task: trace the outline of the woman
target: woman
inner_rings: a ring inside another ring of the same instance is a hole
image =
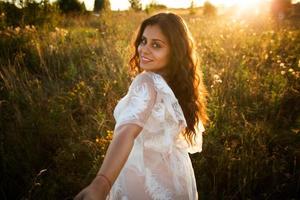
[[[138,74],[130,86],[127,94],[119,102],[114,111],[116,121],[114,136],[98,174],[91,184],[80,192],[74,199],[107,199],[111,200],[122,199],[134,200],[167,199],[176,199],[191,200],[198,199],[197,191],[193,168],[188,153],[200,152],[202,148],[202,133],[204,129],[203,125],[207,120],[205,100],[207,93],[203,84],[201,75],[197,66],[193,42],[192,38],[184,21],[181,17],[172,13],[160,13],[143,21],[140,27],[134,44],[135,48],[135,53],[130,62],[132,69]]]

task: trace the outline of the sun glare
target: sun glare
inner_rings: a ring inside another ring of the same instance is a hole
[[[236,1],[236,4],[239,8],[244,9],[252,9],[258,7],[261,2],[260,0],[244,0],[242,1]]]
[[[267,2],[269,0],[210,0],[211,3],[217,6],[225,6],[223,7],[235,6],[239,7],[241,9],[249,9],[253,8],[257,6],[261,3],[263,2]]]
[[[220,6],[225,7],[236,6],[240,11],[247,10],[252,10],[260,7],[261,10],[263,6],[259,6],[265,3],[272,1],[270,0],[193,0],[195,6],[202,6],[205,1],[208,1],[214,5],[218,7]],[[140,1],[144,7],[148,4],[152,2],[157,2],[155,3],[163,4],[170,8],[188,8],[191,4],[191,0],[155,0],[156,1],[150,0],[140,0]],[[110,0],[112,10],[124,10],[129,8],[130,4],[128,0]],[[93,9],[94,1],[96,0],[81,0],[79,1],[84,1],[88,9],[91,10]],[[292,0],[293,3],[299,2],[300,0]],[[49,0],[52,1],[56,1],[54,0]]]

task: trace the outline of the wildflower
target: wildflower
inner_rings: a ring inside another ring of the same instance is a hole
[[[281,73],[283,76],[286,72],[285,71],[281,71]]]
[[[32,31],[36,31],[36,27],[33,25],[31,25],[31,29]]]
[[[66,36],[68,34],[68,30],[64,29],[61,29],[61,32],[63,36]]]
[[[298,62],[298,66],[300,69],[300,58]]]
[[[54,46],[51,44],[50,43],[49,47],[52,52],[54,50]]]
[[[80,81],[79,85],[81,86],[85,86],[85,82],[84,81]]]
[[[294,73],[294,71],[291,67],[288,71],[292,73],[293,71]]]
[[[15,32],[18,34],[20,31],[21,30],[19,26],[15,28]]]
[[[277,63],[281,63],[281,60],[277,60]]]
[[[285,66],[284,63],[280,63],[280,67],[284,67]]]
[[[213,83],[215,84],[218,83],[222,83],[222,80],[221,80],[219,75],[217,74],[216,73],[213,77],[214,79]]]
[[[220,78],[219,75],[215,74],[214,77],[215,81],[216,80]]]
[[[267,60],[269,56],[267,55],[269,54],[265,54],[265,58],[264,56],[265,60]]]

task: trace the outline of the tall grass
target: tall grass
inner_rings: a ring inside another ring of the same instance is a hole
[[[57,27],[51,28],[29,26],[21,27],[7,27],[0,32],[0,80],[1,180],[0,195],[1,199],[70,199],[83,187],[90,182],[100,166],[107,147],[111,139],[114,123],[112,112],[119,98],[126,93],[130,80],[126,66],[131,53],[130,40],[139,24],[146,14],[140,13],[124,12],[122,13],[106,13],[98,17],[90,15],[72,18],[61,17]],[[298,199],[300,191],[300,142],[299,129],[300,124],[299,111],[300,107],[299,82],[300,60],[300,30],[286,26],[277,26],[268,18],[239,21],[228,18],[207,19],[197,15],[184,15],[196,41],[206,84],[210,93],[209,104],[209,114],[211,121],[205,133],[203,153],[191,155],[201,199]]]
[[[191,27],[198,27],[194,32],[198,45],[207,84],[211,95],[209,104],[211,120],[211,124],[204,139],[204,150],[202,155],[195,156],[194,162],[196,166],[200,194],[203,199],[291,199],[299,197],[299,153],[300,141],[299,132],[300,112],[299,79],[300,31],[287,28],[278,28],[268,18],[261,21],[239,21],[227,19],[206,22],[198,18],[190,19]]]

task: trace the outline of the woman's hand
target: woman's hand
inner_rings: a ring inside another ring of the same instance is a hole
[[[103,180],[103,178],[99,176],[97,176],[92,182],[90,185],[85,188],[75,196],[74,200],[106,200],[106,197],[110,189],[109,185],[107,184],[106,180]]]

